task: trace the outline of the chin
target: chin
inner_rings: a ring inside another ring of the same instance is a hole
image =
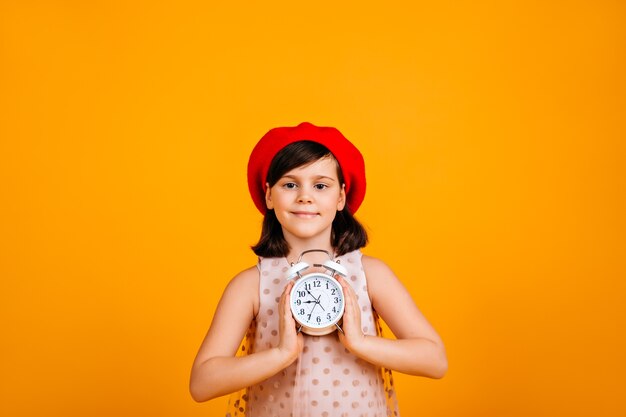
[[[318,229],[313,230],[304,228],[301,229],[297,229],[287,230],[288,233],[296,238],[301,239],[314,239],[322,237],[327,234],[330,241],[331,229],[322,230]]]

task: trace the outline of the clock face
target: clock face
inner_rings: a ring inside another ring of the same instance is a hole
[[[303,325],[303,332],[310,334],[326,334],[336,329],[335,325],[342,317],[344,310],[344,298],[341,286],[335,279],[328,275],[321,273],[313,273],[304,276],[297,280],[291,291],[290,296],[291,310],[296,321]]]

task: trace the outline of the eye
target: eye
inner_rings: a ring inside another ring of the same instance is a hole
[[[322,190],[328,188],[328,186],[327,184],[319,183],[314,185],[314,188],[318,190]]]
[[[293,182],[288,182],[283,184],[283,187],[287,189],[294,189],[298,186]]]

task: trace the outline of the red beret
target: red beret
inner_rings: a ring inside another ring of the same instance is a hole
[[[344,176],[347,199],[346,203],[351,213],[355,213],[364,199],[366,187],[364,160],[358,149],[350,142],[335,127],[319,127],[307,122],[294,127],[279,127],[272,129],[263,136],[252,151],[248,164],[248,187],[253,200],[260,213],[265,214],[266,210],[265,195],[268,170],[271,163],[276,154],[287,145],[299,141],[311,141],[316,142],[328,148],[338,162]]]

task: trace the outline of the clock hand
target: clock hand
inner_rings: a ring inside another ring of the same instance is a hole
[[[305,301],[302,303],[309,303],[314,302],[315,304],[309,313],[309,315],[311,315],[315,307],[315,306],[319,305],[322,310],[325,311],[324,307],[321,304],[320,299],[322,294],[320,294],[316,299],[315,296],[308,290],[306,290],[309,295],[315,300],[313,301]]]
[[[305,288],[306,292],[312,297],[314,301],[309,300],[307,301],[303,301],[303,303],[315,303],[309,313],[309,319],[312,315],[313,311],[318,303],[318,302],[313,295],[309,290]]]
[[[325,310],[321,304],[320,299],[322,294],[321,293],[315,301],[317,305],[318,303],[324,312]]]
[[[320,303],[321,293],[316,299],[315,296],[308,290],[306,290],[307,292],[315,301],[307,301],[307,303],[314,302],[321,307],[324,312],[326,310],[322,307]],[[314,310],[312,308],[311,312]],[[313,313],[309,313],[311,314]]]

